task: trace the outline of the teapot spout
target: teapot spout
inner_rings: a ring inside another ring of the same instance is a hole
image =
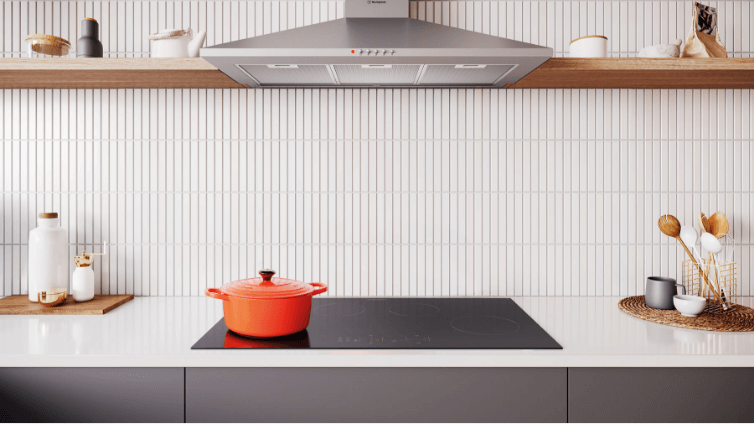
[[[188,48],[188,57],[199,57],[199,51],[203,44],[206,37],[206,30],[197,32],[189,43]]]

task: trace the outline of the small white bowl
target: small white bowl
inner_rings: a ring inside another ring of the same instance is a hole
[[[697,317],[697,315],[703,311],[706,305],[706,299],[703,297],[688,295],[675,295],[673,298],[674,307],[684,316],[691,317]]]
[[[569,56],[573,58],[602,58],[607,57],[607,47],[608,41],[607,37],[596,35],[589,35],[591,36],[580,37],[570,42],[569,49]]]

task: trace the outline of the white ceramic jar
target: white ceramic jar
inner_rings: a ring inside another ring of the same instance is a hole
[[[90,265],[85,267],[78,267],[73,271],[71,286],[71,294],[76,302],[85,302],[93,299],[94,293],[94,274]]]
[[[200,49],[204,42],[206,35],[206,31],[200,31],[194,34],[191,28],[186,30],[178,29],[165,29],[155,34],[150,35],[149,38],[152,42],[151,58],[186,58],[199,57]]]
[[[30,231],[29,236],[28,269],[28,295],[30,301],[37,302],[37,294],[41,291],[47,291],[57,288],[69,289],[68,240],[67,230],[60,227],[58,213],[39,213],[38,227]]]
[[[608,40],[607,37],[596,35],[581,37],[571,41],[569,48],[569,56],[573,58],[603,58],[607,57],[607,44]]]
[[[95,254],[82,251],[80,255],[75,255],[73,258],[74,265],[76,266],[72,276],[71,289],[71,293],[76,302],[85,302],[93,299],[94,295],[94,273],[92,268],[93,262],[93,256],[102,254]]]

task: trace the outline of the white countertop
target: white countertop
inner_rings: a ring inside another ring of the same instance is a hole
[[[135,299],[103,316],[0,316],[0,367],[215,367],[504,367],[749,367],[754,366],[754,333],[723,333],[676,328],[652,323],[629,316],[617,308],[618,298],[574,298],[536,297],[514,298],[516,302],[556,340],[563,346],[563,350],[307,350],[258,349],[190,350],[191,346],[222,317],[221,303],[205,297],[181,298],[163,297],[143,298]],[[752,298],[745,298],[742,303],[751,307]]]

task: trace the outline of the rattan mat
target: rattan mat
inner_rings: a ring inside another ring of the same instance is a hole
[[[644,296],[634,296],[620,300],[618,305],[621,310],[632,316],[653,322],[678,327],[711,331],[734,332],[741,332],[754,331],[754,309],[735,304],[734,309],[718,315],[706,312],[702,312],[697,318],[684,317],[676,310],[659,310],[648,307],[645,303]]]

